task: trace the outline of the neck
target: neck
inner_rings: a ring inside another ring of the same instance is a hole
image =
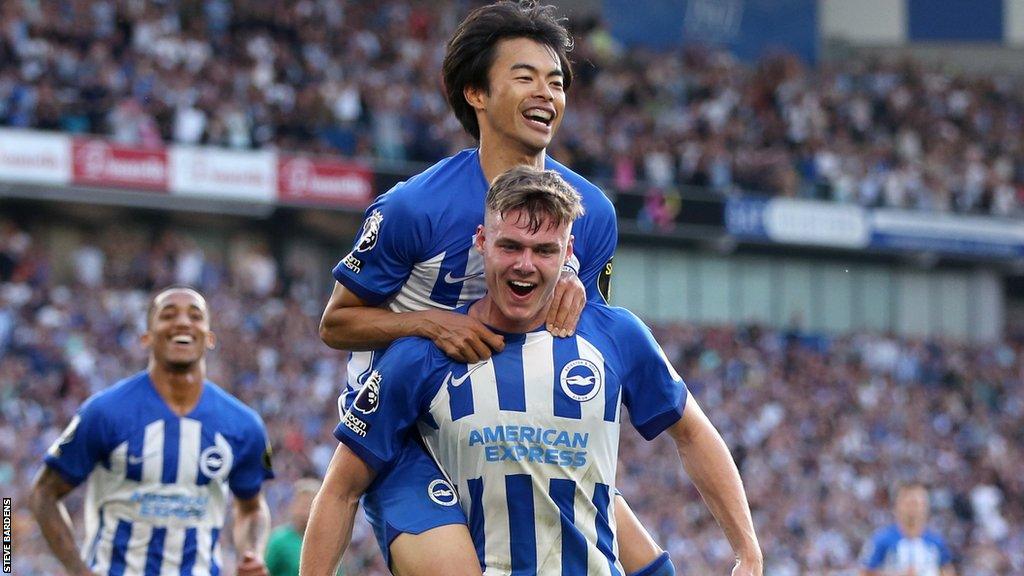
[[[535,152],[531,152],[519,146],[509,146],[499,142],[496,137],[482,132],[479,146],[480,162],[486,180],[489,184],[496,178],[513,167],[525,165],[540,169],[544,169],[545,148]]]
[[[536,330],[544,325],[551,304],[544,306],[535,317],[521,321],[512,320],[505,316],[489,295],[485,296],[473,304],[468,311],[470,316],[495,329],[512,334],[524,334]]]
[[[201,360],[194,366],[184,371],[174,371],[158,365],[151,359],[147,370],[156,390],[172,411],[180,416],[187,414],[196,407],[202,394],[203,382],[205,378],[205,361]]]
[[[901,532],[906,536],[913,538],[919,537],[924,532],[924,526],[913,523],[900,522],[898,521],[897,523]]]

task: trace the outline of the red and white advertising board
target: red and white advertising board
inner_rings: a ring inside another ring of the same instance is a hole
[[[347,207],[359,209],[365,208],[373,198],[372,172],[367,167],[359,164],[321,159],[314,159],[298,156],[280,156],[278,168],[278,197],[281,202]]]
[[[73,184],[158,191],[167,191],[169,184],[169,164],[166,150],[141,150],[115,145],[103,140],[95,139],[75,139],[73,143]]]

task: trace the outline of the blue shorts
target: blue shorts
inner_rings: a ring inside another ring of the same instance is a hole
[[[454,524],[467,524],[467,520],[454,489],[417,438],[407,440],[398,457],[390,467],[379,471],[376,478],[363,497],[364,512],[372,526],[386,562],[390,567],[389,547],[392,541],[402,533],[419,534],[437,527]]]

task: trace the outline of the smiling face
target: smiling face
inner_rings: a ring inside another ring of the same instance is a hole
[[[147,332],[142,336],[142,344],[150,349],[151,361],[158,367],[171,372],[183,372],[196,368],[203,359],[207,349],[212,349],[215,342],[214,334],[210,330],[208,309],[204,298],[193,290],[185,288],[173,288],[160,293],[155,297],[150,309]]]
[[[527,38],[510,38],[497,43],[495,59],[488,73],[488,89],[466,88],[465,98],[476,111],[479,124],[481,145],[507,147],[516,151],[532,155],[540,154],[545,150],[560,125],[566,102],[563,86],[563,73],[557,54],[552,48]]]
[[[478,229],[475,245],[483,256],[488,293],[486,297],[493,305],[486,322],[496,328],[508,332],[526,332],[543,325],[562,266],[572,254],[572,238],[569,223],[559,224],[549,216],[543,216],[537,229],[531,231],[529,214],[524,208],[507,212],[504,216],[489,210],[485,217],[485,224]]]

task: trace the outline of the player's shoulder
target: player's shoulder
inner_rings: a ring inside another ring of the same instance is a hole
[[[445,356],[430,339],[417,336],[408,336],[396,340],[384,351],[384,358],[388,358],[388,365],[393,367],[424,366],[424,362],[433,362]]]
[[[147,371],[141,371],[118,381],[111,386],[92,395],[83,405],[82,410],[94,413],[111,414],[115,415],[125,413],[125,408],[129,406],[137,406],[141,396],[147,394],[147,387],[151,386]]]
[[[205,380],[202,401],[208,403],[214,409],[217,416],[221,421],[243,428],[253,428],[264,429],[263,420],[255,410],[230,393],[225,390],[217,384],[209,380]]]
[[[926,529],[922,535],[922,539],[938,547],[945,547],[946,545],[945,541],[939,533],[930,528]]]
[[[443,190],[449,187],[467,184],[475,176],[479,176],[479,159],[476,149],[466,149],[454,155],[441,160],[425,170],[396,185],[381,197],[393,202],[404,203],[420,202],[430,199],[433,205],[437,204],[439,200],[453,195],[447,194],[439,194],[437,190]],[[419,204],[420,210],[430,206],[425,204]]]
[[[876,547],[887,548],[894,546],[902,539],[902,535],[897,525],[895,524],[891,524],[878,529],[874,534],[872,541]]]
[[[625,308],[613,306],[597,301],[588,301],[585,305],[579,321],[580,326],[591,330],[620,333],[625,332],[634,332],[638,330],[647,330],[646,325],[632,312]]]
[[[581,175],[549,156],[546,159],[546,167],[557,172],[571,185],[581,194],[588,209],[592,209],[592,204],[596,206],[602,206],[612,207],[611,202],[601,189]]]

